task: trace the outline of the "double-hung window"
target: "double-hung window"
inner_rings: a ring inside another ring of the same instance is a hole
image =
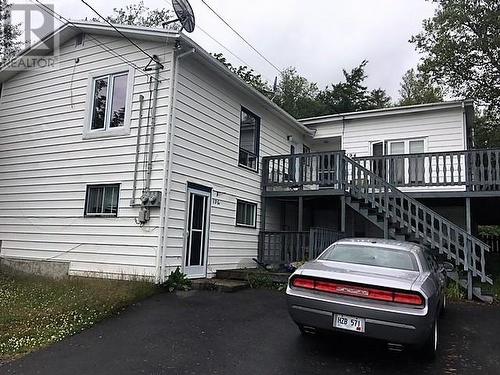
[[[85,216],[112,216],[116,217],[118,212],[119,194],[119,184],[110,184],[106,185],[88,185],[87,187],[85,207]]]
[[[256,221],[257,205],[254,203],[248,202],[241,200],[237,200],[236,215],[236,226],[245,226],[255,228],[256,226]]]
[[[256,171],[258,170],[259,150],[260,124],[260,118],[251,112],[243,108],[242,107],[240,118],[240,129],[239,152],[239,165],[249,168]]]

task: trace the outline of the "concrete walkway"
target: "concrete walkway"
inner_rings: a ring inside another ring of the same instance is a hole
[[[184,293],[158,295],[130,308],[119,316],[105,321],[84,332],[0,368],[0,374],[43,374],[52,375],[107,374],[225,374],[229,375],[260,374],[419,374],[500,374],[500,307],[471,304],[451,304],[443,322],[441,332],[442,341],[438,360],[432,363],[422,361],[411,352],[389,353],[381,343],[336,336],[303,338],[288,316],[283,293],[263,290],[245,290],[232,294],[198,291]]]

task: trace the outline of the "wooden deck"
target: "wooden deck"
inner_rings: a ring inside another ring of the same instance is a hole
[[[500,195],[500,149],[485,149],[449,152],[375,156],[352,158],[359,164],[394,186],[412,194],[416,192],[432,195],[445,193],[449,196],[491,196]],[[348,173],[344,161],[345,151],[333,151],[329,152],[272,156],[263,158],[262,186],[264,194],[269,196],[284,193],[291,195],[327,195],[343,194]]]

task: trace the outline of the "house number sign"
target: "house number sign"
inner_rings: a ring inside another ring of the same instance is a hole
[[[219,198],[221,194],[219,192],[215,191],[213,191],[212,201],[212,205],[215,206],[220,206],[221,204],[220,198]]]

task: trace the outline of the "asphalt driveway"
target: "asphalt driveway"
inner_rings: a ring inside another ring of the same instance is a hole
[[[48,374],[52,375],[107,374],[232,374],[406,374],[500,374],[500,307],[475,304],[451,304],[441,327],[441,346],[438,360],[431,363],[420,360],[409,352],[398,353],[388,352],[383,344],[337,336],[303,338],[287,315],[284,293],[261,290],[246,290],[231,294],[192,291],[187,293],[158,295],[130,308],[116,318],[107,320],[82,333],[16,361],[0,367],[0,374]]]

